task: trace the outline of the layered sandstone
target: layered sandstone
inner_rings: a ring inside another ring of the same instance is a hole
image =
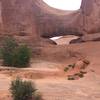
[[[12,35],[18,38],[23,37],[26,41],[33,40],[38,40],[43,41],[43,44],[47,42],[51,43],[53,43],[49,41],[51,40],[43,39],[43,37],[49,38],[50,37],[62,35],[76,35],[80,36],[85,35],[85,38],[87,34],[98,33],[100,32],[100,1],[98,0],[82,0],[82,4],[80,9],[76,11],[64,11],[60,10],[50,7],[41,0],[0,0],[0,34],[4,34],[2,35],[8,34]]]

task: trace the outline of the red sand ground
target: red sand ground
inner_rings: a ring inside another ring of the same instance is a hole
[[[10,80],[14,79],[16,76],[17,75],[21,75],[21,77],[23,77],[27,79],[31,79],[31,81],[35,82],[37,87],[43,96],[44,100],[100,100],[100,42],[87,42],[89,43],[75,44],[69,45],[68,48],[74,49],[77,51],[81,52],[81,53],[86,55],[86,58],[90,61],[90,65],[88,66],[87,71],[88,72],[85,76],[85,77],[78,80],[75,80],[71,81],[67,80],[67,76],[64,75],[62,70],[61,67],[61,65],[64,69],[65,64],[67,65],[67,62],[62,64],[55,62],[44,61],[42,60],[38,62],[39,61],[37,61],[32,64],[32,68],[22,71],[22,70],[11,71],[3,70],[0,71],[0,91],[1,95],[0,96],[0,100],[11,100],[10,96],[9,98],[8,95],[8,91],[10,83]],[[65,47],[67,45],[62,45],[62,47]]]

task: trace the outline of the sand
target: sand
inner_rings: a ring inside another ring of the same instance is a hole
[[[81,52],[81,53],[86,55],[86,57],[90,62],[90,64],[87,69],[86,68],[87,73],[84,78],[81,78],[77,80],[67,80],[67,77],[63,71],[62,72],[61,65],[63,69],[66,63],[62,64],[55,62],[53,62],[42,60],[32,62],[31,68],[25,69],[20,69],[13,71],[6,70],[6,67],[4,70],[0,70],[0,93],[3,95],[0,95],[0,100],[11,100],[11,97],[7,94],[9,94],[8,88],[9,89],[10,84],[11,80],[15,78],[17,74],[18,75],[22,75],[21,77],[25,79],[28,79],[35,83],[38,90],[42,95],[44,99],[45,100],[100,100],[100,42],[86,42],[88,43],[74,44],[68,45],[68,48],[74,49],[77,51]],[[66,46],[64,43],[62,46]],[[32,77],[31,75],[35,76],[36,77]],[[31,77],[28,77],[29,75],[30,74]],[[12,71],[12,75],[11,73]],[[43,77],[40,77],[41,76]]]

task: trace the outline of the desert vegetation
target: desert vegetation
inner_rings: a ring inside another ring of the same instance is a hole
[[[70,69],[74,69],[75,65],[76,64],[72,64],[68,65],[68,66],[64,68],[65,73],[66,72]]]
[[[14,100],[42,100],[41,97],[40,93],[39,95],[35,86],[35,84],[34,84],[30,81],[23,81],[22,79],[18,78],[17,78],[11,82],[10,91],[12,95],[13,99]]]
[[[31,56],[30,47],[29,49],[27,45],[18,45],[16,41],[15,42],[14,38],[8,37],[6,37],[3,42],[3,44],[1,52],[2,53],[3,65],[8,66],[19,67],[17,68],[22,67],[27,67],[29,64]]]
[[[74,73],[68,75],[68,80],[76,80],[80,78],[83,78],[86,73],[87,73],[86,69],[87,67],[90,63],[88,60],[84,59],[85,60],[80,60],[75,63],[71,64],[70,64],[66,67],[64,68],[64,72],[68,72],[73,70],[74,72]],[[76,71],[74,71],[74,70],[75,70]]]

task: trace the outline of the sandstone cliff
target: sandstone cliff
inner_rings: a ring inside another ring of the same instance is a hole
[[[75,35],[82,36],[82,35],[86,37],[87,34],[98,33],[99,35],[100,29],[100,1],[98,0],[82,0],[82,4],[80,9],[77,11],[64,11],[52,8],[53,7],[50,7],[41,0],[0,0],[0,34],[4,35],[5,34],[9,34],[19,38],[19,37],[26,38],[26,41],[33,40],[39,40],[45,42],[54,43],[49,41],[51,40],[43,39],[43,37],[47,37],[47,38],[60,35],[68,35],[72,34]],[[83,39],[82,37],[81,39]]]

